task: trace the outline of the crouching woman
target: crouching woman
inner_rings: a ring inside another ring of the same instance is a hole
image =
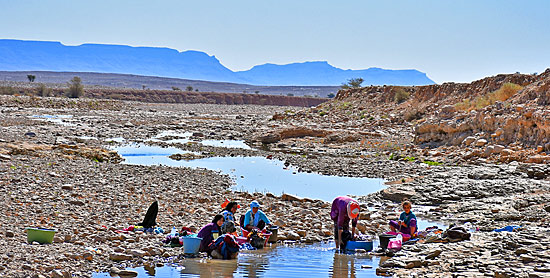
[[[223,215],[219,214],[214,217],[214,218],[212,222],[206,225],[200,229],[197,236],[202,239],[200,245],[199,251],[202,252],[206,252],[210,254],[210,251],[209,246],[213,241],[214,240],[213,233],[219,233],[220,231],[220,227],[224,224],[224,220]]]

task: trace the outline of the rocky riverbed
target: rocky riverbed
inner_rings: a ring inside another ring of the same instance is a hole
[[[6,217],[0,238],[5,249],[0,254],[0,275],[8,277],[89,277],[93,271],[115,272],[128,266],[157,265],[186,260],[177,249],[164,247],[160,242],[165,236],[139,233],[121,234],[114,231],[141,222],[149,203],[159,200],[158,224],[165,228],[186,226],[198,228],[207,223],[220,209],[219,205],[227,198],[246,204],[255,199],[261,203],[265,212],[281,227],[279,239],[309,242],[332,238],[332,222],[329,217],[330,203],[293,196],[230,191],[232,178],[211,170],[160,166],[121,165],[121,157],[110,149],[128,141],[167,146],[166,140],[148,141],[164,131],[189,132],[194,143],[170,145],[206,156],[272,156],[305,172],[358,177],[380,177],[392,182],[388,189],[368,196],[357,196],[363,207],[359,230],[373,235],[386,229],[387,220],[397,218],[399,202],[406,197],[418,206],[419,216],[450,223],[471,223],[479,229],[468,242],[418,244],[407,248],[381,265],[379,273],[406,277],[413,272],[419,277],[432,276],[545,277],[548,270],[548,220],[550,216],[548,166],[514,162],[509,164],[444,164],[424,163],[420,156],[413,159],[392,159],[388,146],[379,149],[365,148],[366,142],[387,142],[400,130],[393,126],[381,127],[379,131],[368,131],[338,124],[276,120],[273,115],[298,112],[296,108],[286,107],[190,104],[155,104],[77,99],[0,96],[0,154],[2,213]],[[52,245],[27,244],[24,228],[38,227],[59,229]],[[253,149],[231,149],[199,144],[202,139],[245,140]],[[523,225],[523,231],[501,234],[488,231],[508,224]],[[406,136],[399,143],[421,154]]]

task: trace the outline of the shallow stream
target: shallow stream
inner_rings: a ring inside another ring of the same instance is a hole
[[[115,148],[125,159],[123,163],[135,165],[162,165],[180,167],[204,168],[222,172],[231,176],[236,184],[233,190],[255,192],[270,192],[274,194],[289,193],[297,196],[331,201],[334,197],[342,195],[366,195],[385,188],[383,179],[340,177],[301,172],[279,160],[273,160],[262,157],[216,157],[191,160],[172,160],[168,156],[177,153],[191,153],[173,147],[165,148],[140,144],[133,144]],[[240,252],[237,260],[224,261],[200,258],[186,259],[179,266],[147,267],[130,268],[139,273],[138,277],[258,277],[376,277],[375,271],[382,258],[366,253],[339,253],[334,250],[334,242],[322,242],[311,244],[277,244],[261,250]],[[237,147],[247,148],[243,141],[227,141],[210,140],[206,143],[214,146]],[[165,142],[184,143],[189,141],[189,133],[183,135]],[[438,224],[432,222],[419,220],[419,229]],[[110,277],[109,273],[95,273],[92,277]],[[172,134],[162,134],[168,136],[177,137]],[[150,140],[159,140],[158,136]],[[374,247],[379,244],[375,240]]]

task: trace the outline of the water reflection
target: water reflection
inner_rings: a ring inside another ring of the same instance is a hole
[[[182,144],[186,144],[191,142],[195,143],[199,143],[206,146],[222,147],[229,148],[252,149],[251,147],[246,144],[243,140],[200,140],[197,138],[192,138],[193,133],[187,132],[182,133],[170,130],[160,133],[147,141],[158,142],[164,142],[170,144],[174,144],[178,143]]]
[[[156,146],[148,146],[141,144],[137,144],[114,148],[125,159],[124,163],[138,165],[156,165],[179,166],[197,168],[199,167],[222,172],[231,176],[235,181],[236,185],[235,190],[253,192],[269,192],[279,195],[283,193],[293,194],[298,196],[329,201],[340,195],[366,195],[385,188],[383,184],[383,179],[329,176],[312,173],[299,172],[294,168],[285,166],[283,161],[261,157],[213,157],[188,161],[184,160],[172,160],[168,156],[174,153],[185,153],[185,151],[174,148],[163,148]]]
[[[184,259],[180,266],[166,266],[154,269],[141,267],[134,269],[139,273],[138,277],[172,278],[179,277],[376,277],[375,269],[380,262],[380,258],[361,253],[340,253],[333,250],[334,242],[325,243],[290,245],[277,245],[263,250],[247,251],[241,252],[237,260],[191,259]],[[91,277],[110,277],[105,273],[95,273]],[[373,268],[362,268],[361,265],[367,265]]]

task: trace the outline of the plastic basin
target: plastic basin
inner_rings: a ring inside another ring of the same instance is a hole
[[[28,243],[31,243],[35,241],[40,243],[43,244],[51,244],[54,236],[57,231],[57,230],[53,229],[33,228],[26,228],[27,235],[27,239]]]
[[[348,241],[346,247],[346,249],[351,250],[359,249],[363,249],[367,251],[372,251],[373,249],[373,242],[371,241]]]
[[[390,239],[395,238],[396,238],[396,235],[386,234],[381,234],[380,236],[379,234],[380,246],[383,249],[387,249]]]
[[[202,238],[196,237],[183,237],[182,243],[183,241],[183,247],[184,253],[192,254],[197,253],[198,253],[200,246],[200,245]]]

